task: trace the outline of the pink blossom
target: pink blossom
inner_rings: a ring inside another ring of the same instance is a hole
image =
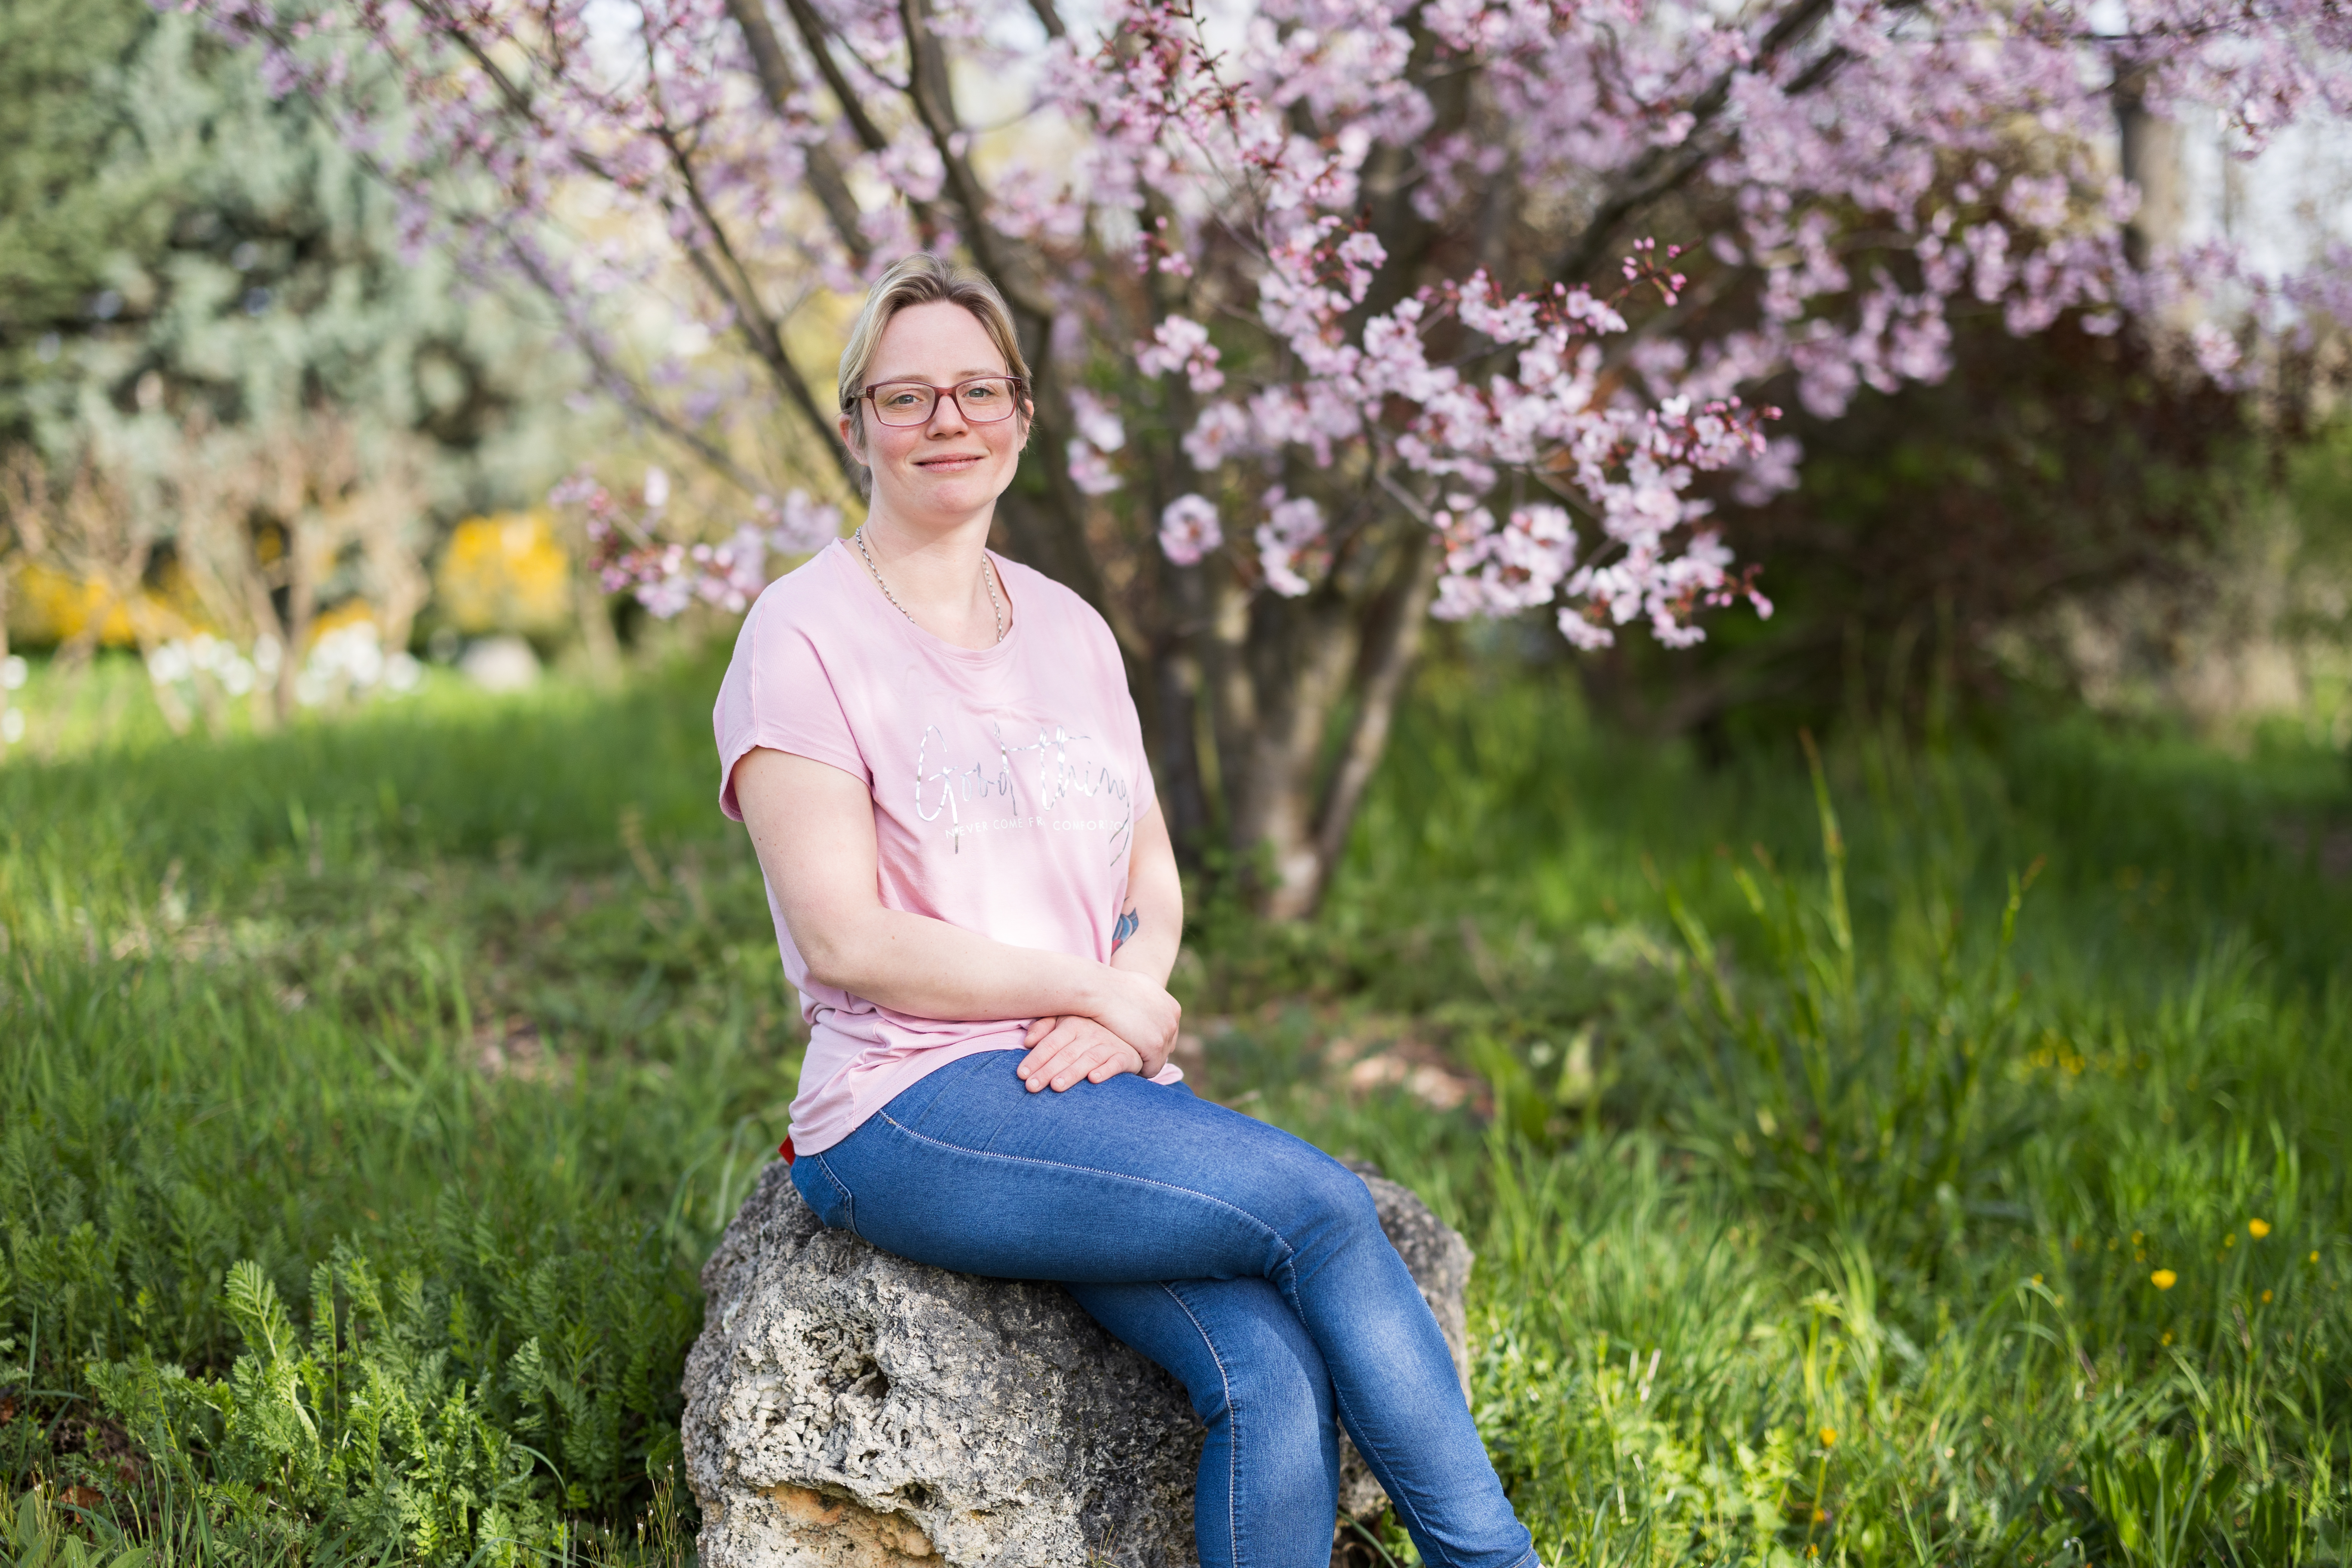
[[[1223,374],[1216,367],[1221,353],[1210,341],[1206,328],[1182,316],[1171,316],[1156,326],[1152,342],[1139,347],[1136,354],[1137,366],[1147,374],[1157,375],[1181,369],[1185,370],[1192,391],[1202,394],[1213,393],[1223,384]]]
[[[1073,387],[1069,393],[1073,419],[1080,437],[1099,452],[1108,454],[1121,449],[1127,440],[1124,426],[1118,414],[1107,402],[1085,387]]]
[[[1215,507],[1205,497],[1193,493],[1178,497],[1162,510],[1159,536],[1160,546],[1170,560],[1181,565],[1192,566],[1223,543],[1223,536]]]
[[[1295,595],[1322,578],[1337,517],[1424,521],[1444,552],[1435,613],[1507,615],[1548,605],[1579,647],[1638,624],[1675,647],[1697,639],[1703,616],[1740,600],[1769,613],[1706,495],[1750,507],[1793,484],[1801,454],[1747,398],[1784,375],[1815,416],[1950,372],[1953,311],[1992,310],[2016,333],[2076,320],[2180,339],[2210,378],[2236,385],[2265,341],[2352,319],[2352,257],[2338,247],[2277,276],[2219,242],[2144,256],[2123,242],[2140,195],[2111,174],[2116,82],[2128,72],[2155,113],[2218,116],[2249,156],[2287,124],[2352,113],[2352,39],[2333,0],[2273,0],[2231,8],[2162,0],[1719,5],[1621,0],[1246,0],[1208,29],[1190,0],[1105,0],[1045,42],[1024,0],[812,0],[806,10],[702,0],[187,1],[226,38],[251,45],[268,90],[309,93],[395,194],[403,246],[446,242],[474,276],[525,279],[631,413],[720,460],[824,375],[747,395],[740,360],[634,344],[635,311],[684,284],[690,317],[772,363],[792,305],[815,289],[852,294],[909,248],[968,249],[1002,273],[1068,399],[1066,426],[1043,431],[1082,494],[1113,494],[1129,429],[1181,432],[1177,449],[1124,459],[1211,493],[1248,493],[1284,475],[1253,532],[1264,587]],[[650,475],[632,500],[579,476],[556,493],[583,513],[606,581],[663,614],[743,600],[768,565],[838,534],[838,515],[800,497],[695,547]],[[1197,492],[1169,504],[1156,531],[1170,558],[1194,564],[1223,544],[1215,506]],[[1625,233],[1668,211],[1698,231],[1582,246],[1579,216],[1647,190],[1671,199],[1618,209]],[[776,25],[793,81],[762,80],[741,27],[752,11]],[[992,131],[930,97],[941,82],[989,82]],[[909,72],[924,16],[940,73]]]
[[[1268,518],[1255,531],[1260,565],[1269,586],[1285,597],[1299,597],[1311,590],[1311,582],[1298,570],[1322,543],[1325,525],[1320,506],[1309,497],[1288,498],[1281,487],[1274,487],[1263,497]]]
[[[1122,487],[1123,480],[1100,450],[1084,437],[1072,437],[1066,445],[1066,464],[1072,483],[1084,494],[1096,497],[1110,494]]]

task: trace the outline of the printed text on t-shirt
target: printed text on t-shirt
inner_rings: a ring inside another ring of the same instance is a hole
[[[946,816],[949,835],[958,851],[964,835],[1025,828],[1106,832],[1108,857],[1114,863],[1126,853],[1132,825],[1132,803],[1128,779],[1115,768],[1093,760],[1090,735],[1071,732],[1059,724],[1038,726],[1035,741],[1017,744],[1007,738],[1002,723],[988,724],[992,752],[963,766],[954,762],[955,749],[940,724],[927,724],[919,742],[916,773],[916,809],[926,823]],[[1034,805],[1029,813],[964,821],[961,808],[967,804],[1018,805],[1016,753],[1036,753]],[[1055,807],[1074,795],[1096,803],[1098,816],[1052,815]]]

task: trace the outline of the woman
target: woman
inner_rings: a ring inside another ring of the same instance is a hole
[[[1106,1329],[1179,1376],[1208,1428],[1195,1498],[1198,1554],[1210,1568],[1319,1568],[1328,1561],[1339,1473],[1335,1416],[1353,1436],[1428,1563],[1448,1568],[1521,1568],[1537,1561],[1480,1446],[1444,1341],[1358,1178],[1307,1143],[1192,1095],[1168,1061],[1181,1011],[1164,987],[1181,934],[1181,889],[1116,644],[1102,619],[1063,586],[985,551],[995,502],[1013,475],[1034,409],[1006,307],[988,281],[921,254],[891,268],[871,292],[840,361],[840,436],[872,477],[866,522],[764,591],[744,624],[715,710],[725,810],[748,823],[766,881],[785,970],[801,993],[811,1037],[790,1127],[795,1184],[823,1220],[910,1259],[977,1275],[1060,1281]]]

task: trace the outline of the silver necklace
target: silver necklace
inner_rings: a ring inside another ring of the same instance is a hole
[[[888,602],[912,624],[919,624],[890,590],[872,557],[864,539],[864,524],[854,532],[853,539],[872,576]],[[1004,610],[984,552],[980,575],[989,595],[995,618],[995,636],[993,641],[1000,643],[1005,634]]]

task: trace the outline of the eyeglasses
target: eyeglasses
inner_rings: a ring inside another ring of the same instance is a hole
[[[895,380],[866,388],[859,396],[872,403],[877,422],[889,426],[922,426],[930,419],[940,395],[952,395],[965,419],[974,423],[994,423],[1009,417],[1016,411],[1024,382],[1009,375],[974,378],[946,388],[918,382]]]

